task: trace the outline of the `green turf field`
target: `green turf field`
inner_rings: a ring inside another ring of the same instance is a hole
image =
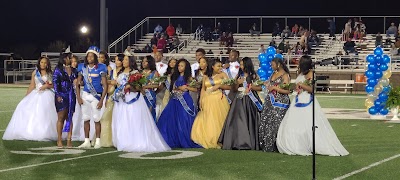
[[[174,159],[164,159],[176,155],[182,155],[182,152],[172,152],[141,155],[133,153],[137,158],[124,158],[119,155],[127,156],[128,153],[118,152],[111,148],[104,148],[97,150],[89,149],[77,154],[58,155],[16,154],[11,151],[26,151],[30,148],[50,147],[57,145],[53,142],[5,141],[0,140],[0,179],[124,179],[291,179],[311,179],[312,157],[282,155],[278,153],[267,153],[256,151],[236,151],[192,149],[180,149],[180,151],[194,151],[204,153],[194,157]],[[333,179],[368,166],[379,161],[375,166],[346,178],[350,179],[400,179],[400,171],[398,171],[400,164],[400,124],[386,123],[382,121],[362,120],[352,120],[340,119],[330,121],[341,142],[351,154],[344,157],[337,157],[317,156],[317,179]],[[0,135],[2,136],[16,106],[26,92],[26,88],[0,88]],[[364,96],[356,95],[350,96],[338,95],[317,95],[318,100],[323,108],[364,109]],[[53,154],[63,152],[59,150],[50,149],[31,152]],[[379,162],[391,157],[388,162]],[[79,142],[73,144],[78,147]]]

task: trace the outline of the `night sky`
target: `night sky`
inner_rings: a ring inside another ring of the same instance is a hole
[[[150,1],[142,0],[108,0],[107,5],[109,12],[109,41],[114,40],[147,16],[216,16],[220,15],[229,16],[259,16],[280,15],[284,16],[293,15],[307,16],[316,15],[338,15],[342,16],[347,15],[351,16],[370,15],[382,16],[385,15],[400,16],[400,12],[396,6],[392,4],[396,1],[373,1],[373,3],[366,3],[369,1],[331,1],[327,0],[313,1],[288,0],[272,1],[267,0],[249,1],[238,1],[241,3],[235,3],[232,1],[221,0],[217,1],[205,0],[201,1],[163,0],[154,0]],[[100,0],[70,0],[66,1],[54,0],[2,0],[0,3],[0,15],[1,19],[0,38],[0,52],[14,52],[27,45],[33,46],[37,47],[37,52],[43,51],[47,47],[49,43],[58,40],[66,41],[68,43],[72,43],[80,38],[79,27],[83,24],[90,26],[90,38],[95,41],[99,41],[99,14]],[[337,29],[341,29],[343,24],[337,22]],[[373,27],[371,22],[367,27]],[[329,26],[326,24],[321,24],[321,26]],[[243,29],[248,29],[248,27],[240,27]]]

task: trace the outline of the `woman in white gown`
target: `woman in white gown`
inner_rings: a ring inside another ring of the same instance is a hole
[[[112,98],[116,100],[112,115],[112,139],[114,146],[118,151],[135,152],[161,152],[170,150],[170,147],[166,144],[157,127],[142,94],[136,90],[132,90],[128,85],[125,86],[130,74],[138,72],[136,63],[133,57],[125,56],[123,60],[123,67],[118,74],[118,77],[116,81],[117,87]],[[131,89],[131,92],[124,94],[124,89]]]
[[[57,114],[55,104],[55,97],[52,91],[52,73],[49,59],[46,57],[42,57],[38,60],[37,69],[32,72],[32,78],[27,94],[18,105],[7,127],[3,136],[3,140],[21,140],[44,141],[50,141],[57,140],[57,133],[56,129],[57,119]]]
[[[312,88],[306,81],[310,81],[313,75],[312,69],[312,59],[308,56],[303,56],[299,63],[299,74],[296,80],[298,95],[293,100],[279,128],[276,143],[277,143],[277,147],[280,153],[292,155],[312,155],[312,101],[310,92],[312,92]],[[316,130],[316,147],[315,154],[334,156],[344,156],[349,154],[340,142],[332,128],[328,120],[325,116],[316,98],[314,99],[315,107],[315,124],[318,128]]]

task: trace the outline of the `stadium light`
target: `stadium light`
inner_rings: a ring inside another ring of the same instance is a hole
[[[82,26],[80,30],[82,34],[86,34],[88,32],[88,28],[86,26]]]

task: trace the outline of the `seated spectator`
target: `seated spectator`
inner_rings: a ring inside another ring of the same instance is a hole
[[[360,23],[360,29],[361,35],[360,39],[363,39],[361,38],[365,37],[366,31],[366,26],[361,19],[359,23]]]
[[[303,36],[303,35],[305,32],[306,30],[302,27],[304,26],[300,26],[299,29],[297,36],[299,37]]]
[[[387,29],[387,33],[386,34],[388,38],[390,35],[394,35],[394,37],[397,37],[398,33],[398,30],[396,26],[395,27],[395,23],[391,23],[391,26]]]
[[[134,50],[132,51],[135,53],[141,53],[143,51],[136,45]]]
[[[279,23],[277,22],[276,21],[274,28],[273,27],[272,37],[276,37],[276,36],[280,35],[281,32]]]
[[[227,33],[223,32],[219,39],[220,43],[220,47],[224,46],[226,43],[226,38],[227,40],[226,34]]]
[[[143,50],[143,52],[147,53],[151,53],[152,51],[152,49],[150,45],[148,44],[147,43]]]
[[[211,29],[212,28],[208,27],[204,29],[204,37],[203,37],[205,41],[206,42],[211,42],[212,38],[212,34]]]
[[[252,37],[254,34],[257,34],[257,36],[260,36],[260,31],[255,22],[250,29],[249,31]]]
[[[292,27],[292,31],[291,34],[292,32],[291,36],[296,37],[298,36],[299,28],[300,27],[296,24]]]
[[[267,53],[266,52],[266,51],[263,44],[262,43],[259,49],[258,48],[258,53],[261,54]]]
[[[183,32],[182,28],[180,24],[179,23],[176,29],[176,33],[179,37]]]
[[[170,23],[166,30],[166,32],[168,36],[169,37],[173,37],[175,34],[175,29],[173,25],[172,26],[172,22],[171,25]]]
[[[211,49],[205,54],[214,54],[212,50]]]
[[[153,45],[152,47],[154,55],[155,54],[158,52],[157,45]]]
[[[125,55],[131,56],[133,54],[132,50],[130,46],[127,46],[127,47],[124,52]]]
[[[353,53],[355,52],[355,45],[354,40],[353,42],[350,38],[344,43],[344,47],[343,48],[346,52]]]
[[[393,43],[391,40],[391,38],[387,38],[384,45],[388,47],[392,45]]]
[[[159,24],[155,27],[154,32],[154,34],[159,34],[163,32],[163,29],[161,25]]]
[[[156,45],[157,45],[158,41],[158,39],[156,35],[155,34],[151,40],[150,39],[150,44],[151,46]]]
[[[203,38],[203,32],[204,34],[203,30],[203,26],[201,23],[197,28],[195,32],[195,39],[200,40]]]
[[[393,43],[392,46],[390,50],[390,55],[393,56],[397,56],[398,54],[398,50]]]
[[[282,40],[279,44],[277,50],[278,48],[278,53],[282,53],[281,54],[284,52],[284,48],[285,44],[284,45],[284,40]]]
[[[377,35],[376,34],[375,47],[380,46],[382,46],[382,39],[383,39],[380,33],[379,31]]]
[[[166,51],[167,41],[165,36],[162,36],[158,41],[157,46],[157,50],[165,53]]]
[[[395,46],[396,48],[400,48],[400,42],[399,38],[396,38],[395,41]]]
[[[285,44],[283,53],[289,53],[289,52],[291,48],[290,43],[289,45],[289,41],[286,41],[286,44]]]
[[[276,43],[274,40],[271,40],[270,44],[268,45],[273,47],[276,48],[277,48]]]
[[[234,39],[232,33],[229,33],[227,38],[226,39],[226,47],[232,47],[234,42]]]
[[[283,38],[288,38],[290,36],[291,32],[289,28],[289,26],[286,26],[284,30],[282,31],[281,36]]]
[[[213,41],[217,41],[219,39],[220,35],[219,29],[216,27],[212,33],[212,39]]]
[[[316,31],[312,30],[311,31],[310,35],[308,39],[308,44],[311,46],[319,46],[320,42],[319,37],[317,35]]]
[[[344,32],[343,30],[344,36],[344,40],[347,40],[350,36],[352,30],[351,25],[352,21],[350,18],[347,23],[345,25]]]

